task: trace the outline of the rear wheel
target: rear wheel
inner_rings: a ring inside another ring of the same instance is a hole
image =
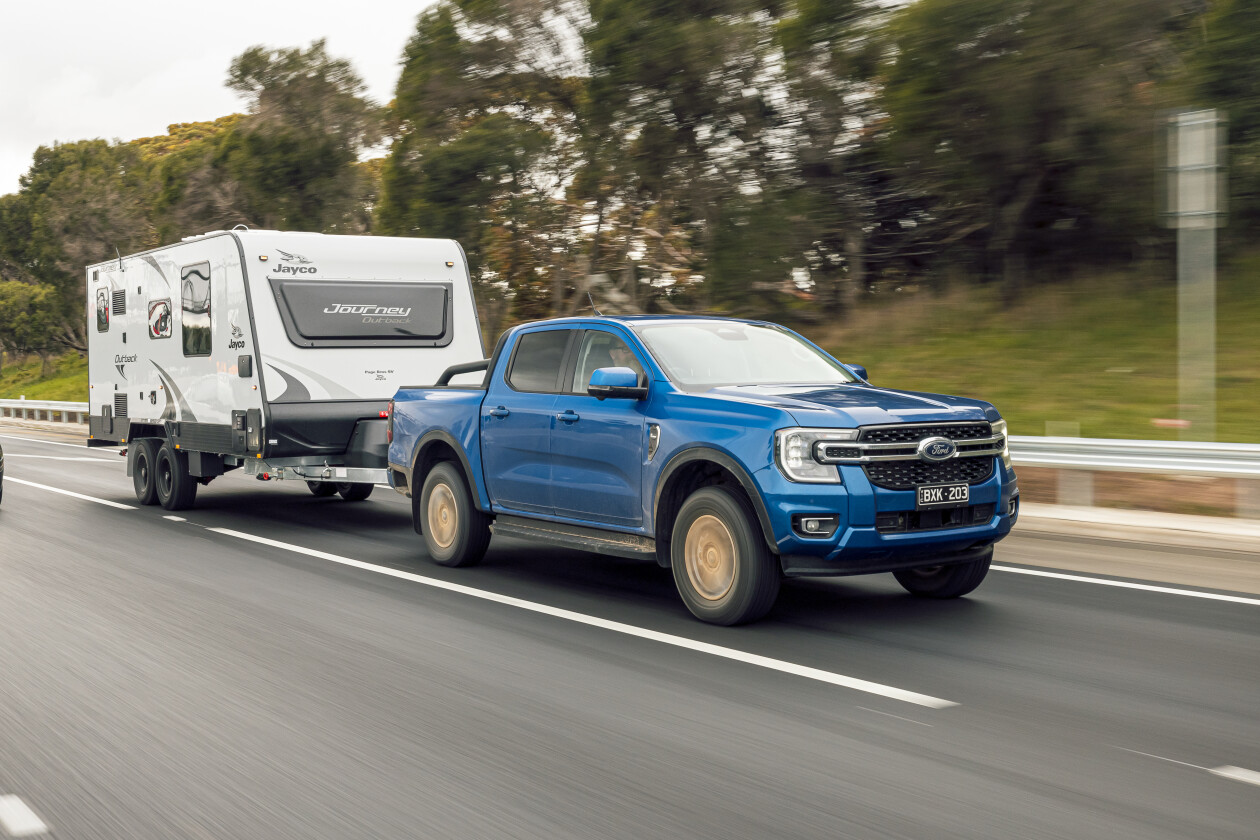
[[[712,486],[699,489],[684,502],[678,514],[671,539],[671,565],[677,589],[686,606],[699,619],[713,624],[732,625],[754,621],[769,611],[778,595],[780,580],[778,565],[755,524],[755,514],[745,498],[723,487]]]
[[[158,503],[156,480],[156,458],[159,445],[158,441],[148,438],[132,442],[132,448],[134,452],[132,468],[134,489],[136,498],[141,505],[154,505]]]
[[[374,485],[370,483],[356,483],[340,482],[335,484],[335,492],[339,493],[345,501],[361,501],[367,499],[373,491]]]
[[[307,481],[306,484],[310,492],[317,497],[329,497],[338,493],[338,485],[331,482],[311,481]]]
[[[186,454],[173,448],[169,442],[159,447],[155,461],[155,482],[157,498],[163,508],[173,511],[190,508],[194,503],[198,486],[196,480],[189,474]]]
[[[481,561],[491,537],[489,516],[475,507],[461,472],[450,462],[440,462],[427,473],[414,515],[418,518],[417,529],[422,533],[429,555],[439,565],[454,567],[472,566]]]
[[[947,565],[928,566],[894,572],[894,577],[908,592],[919,597],[939,599],[952,599],[968,594],[978,587],[988,573],[994,552],[991,547],[978,559],[970,562]]]

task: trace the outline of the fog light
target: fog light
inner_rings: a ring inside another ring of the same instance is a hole
[[[831,536],[836,532],[839,522],[838,514],[795,514],[792,518],[793,529],[798,535],[811,538],[823,538]]]

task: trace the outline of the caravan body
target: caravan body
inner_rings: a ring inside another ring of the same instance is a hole
[[[88,267],[90,445],[110,445],[147,440],[181,453],[193,477],[205,480],[250,462],[295,468],[289,477],[347,481],[356,477],[345,470],[308,475],[307,466],[383,469],[382,423],[375,423],[400,384],[435,381],[446,367],[484,356],[466,260],[458,242],[443,240],[237,230],[208,233],[165,247]]]

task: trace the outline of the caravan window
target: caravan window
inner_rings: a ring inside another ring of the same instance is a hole
[[[187,356],[207,356],[211,354],[211,297],[210,266],[207,261],[181,268],[181,296],[183,353]]]
[[[446,283],[392,281],[310,280],[269,278],[289,339],[298,346],[314,347],[447,346],[452,340],[452,284]]]

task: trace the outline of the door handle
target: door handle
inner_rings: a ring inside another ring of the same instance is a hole
[[[511,412],[503,406],[499,406],[489,411],[489,414],[494,417],[500,418],[504,418],[510,415]]]
[[[580,416],[571,410],[568,410],[563,413],[557,414],[555,419],[568,423],[575,422],[580,419]]]

